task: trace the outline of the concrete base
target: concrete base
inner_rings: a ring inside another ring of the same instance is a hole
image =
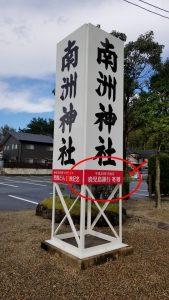
[[[125,256],[133,253],[133,249],[131,246],[127,246],[109,251],[89,257],[81,259],[59,248],[58,248],[47,241],[43,241],[41,244],[41,248],[54,254],[57,253],[64,261],[67,264],[78,269],[83,270],[88,268],[92,266],[101,264],[109,260],[115,260],[119,258],[121,256]]]

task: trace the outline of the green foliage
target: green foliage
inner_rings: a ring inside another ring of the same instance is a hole
[[[160,151],[160,149],[167,150],[169,145],[169,62],[168,60],[165,62],[160,64],[156,73],[151,79],[150,86],[150,91],[141,93],[134,110],[133,111],[133,118],[138,120],[138,123],[142,124],[141,129],[137,137],[137,141],[139,144],[138,140],[140,136],[140,143],[143,142],[145,146],[148,142],[152,146]]]
[[[144,129],[148,137],[153,141],[156,146],[157,149],[160,150],[160,147],[163,146],[165,147],[169,142],[169,103],[168,99],[164,97],[164,93],[161,94],[157,89],[153,90],[149,93],[145,93],[141,97],[140,102],[139,117],[140,119],[144,125]],[[159,78],[159,82],[158,83],[160,82],[160,78]],[[160,77],[160,73],[159,76]]]
[[[159,157],[160,157],[160,186],[161,194],[168,195],[169,195],[169,155],[164,153],[161,153]],[[156,171],[155,164],[156,156],[154,155],[149,159],[148,164],[148,173],[152,180],[152,193],[155,193],[155,187]]]
[[[158,70],[154,76],[152,76],[151,81],[151,89],[159,93],[163,98],[168,99],[169,99],[169,59],[168,59],[163,63],[161,63],[158,69]]]
[[[148,83],[148,80],[155,70],[159,68],[161,60],[160,56],[162,52],[163,46],[154,41],[154,34],[152,30],[147,33],[140,35],[136,41],[132,41],[126,44],[124,48],[124,95],[125,113],[127,113],[126,109],[128,109],[135,104],[133,102],[137,102],[137,98],[129,99],[135,95],[137,89],[143,90],[144,85]],[[114,30],[110,33],[114,36],[119,38],[124,41],[126,41],[126,35]]]
[[[54,120],[50,119],[47,120],[39,117],[40,118],[33,118],[27,126],[27,127],[21,130],[20,131],[28,133],[37,134],[41,134],[46,135],[53,136],[54,124]]]
[[[142,128],[144,124],[142,118],[140,118],[140,110],[139,112],[140,104],[140,99],[139,95],[144,89],[149,87],[150,79],[153,74],[158,70],[161,62],[161,58],[160,56],[162,52],[163,46],[154,41],[154,34],[152,30],[147,33],[140,35],[136,41],[132,41],[126,44],[124,48],[124,151],[123,156],[126,157],[126,150],[128,146],[128,137],[131,132],[136,130]],[[114,31],[111,34],[124,40],[125,35]]]
[[[128,146],[131,148],[139,150],[148,149],[152,149],[153,147],[153,145],[150,140],[150,142],[148,142],[148,137],[144,129],[145,128],[139,128],[141,129],[136,129],[136,130],[129,133],[128,142]]]
[[[72,207],[71,213],[74,215],[79,215],[80,211],[80,201],[79,199],[73,208]],[[108,206],[107,211],[116,213],[117,215],[118,213],[118,205],[117,203],[113,203]],[[46,198],[48,199],[44,199],[40,204],[44,205],[45,206],[49,209],[52,209],[52,199],[50,198]],[[59,199],[59,197],[56,197],[55,206],[56,204],[56,209],[61,210],[62,212],[63,208],[62,205]],[[72,204],[74,200],[73,200],[66,196],[64,196],[65,201],[68,207],[69,208]],[[94,215],[98,213],[98,209],[94,203],[92,203],[92,214],[94,214]],[[104,204],[105,203],[100,203],[98,204],[102,207]]]
[[[130,169],[130,167],[127,167],[127,171],[126,169],[125,174],[122,190],[122,194],[125,195],[127,195],[129,193],[130,187],[130,181],[131,179],[128,172]],[[127,197],[126,199],[128,199]]]
[[[120,39],[125,42],[127,39],[127,37],[125,33],[117,32],[116,30],[112,30],[110,34],[111,34],[116,37]]]
[[[8,133],[13,131],[14,133],[15,129],[11,127],[6,124],[5,125],[0,127],[0,142]]]
[[[125,46],[124,53],[124,60],[125,68],[124,66],[125,82],[125,93],[127,97],[132,97],[135,93],[135,89],[142,89],[147,82],[148,78],[153,71],[158,69],[161,61],[160,56],[162,52],[163,46],[154,41],[154,34],[152,30],[146,33],[139,36],[135,42],[130,42]]]

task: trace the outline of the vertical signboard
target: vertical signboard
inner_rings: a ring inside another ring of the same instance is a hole
[[[58,44],[57,49],[56,99],[53,166],[53,182],[67,182],[68,176],[70,182],[80,184],[103,184],[122,183],[123,173],[123,165],[121,160],[111,158],[111,156],[123,158],[123,42],[100,29],[90,24],[85,24]],[[82,159],[93,156],[93,158],[79,165],[70,172],[69,169]],[[97,156],[103,156],[98,159]]]
[[[86,151],[86,156],[112,156],[120,158],[123,158],[123,50],[124,46],[122,41],[99,29],[94,26],[90,26],[89,33],[88,75],[87,90],[87,120],[86,124],[87,128]],[[110,158],[101,158],[96,160],[91,160],[86,163],[85,182],[87,184],[101,184],[122,183],[122,175],[123,165],[121,160],[114,160]]]
[[[86,26],[82,26],[81,28],[70,35],[60,42],[57,46],[56,88],[55,122],[54,135],[53,174],[53,180],[56,182],[67,182],[68,171],[72,165],[73,165],[84,156],[84,133],[85,117],[84,113],[85,105],[85,81],[84,79],[86,71]],[[82,184],[83,170],[79,170],[74,171],[69,179],[72,182]]]

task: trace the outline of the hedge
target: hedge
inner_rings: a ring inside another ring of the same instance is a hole
[[[161,153],[159,157],[160,157],[160,186],[161,194],[165,196],[169,195],[169,155],[165,153]],[[156,156],[154,155],[150,157],[148,163],[148,175],[149,179],[148,178],[149,189],[152,193],[153,195],[155,192],[155,188],[156,170],[155,162],[156,160]],[[149,180],[150,178],[152,180]]]
[[[52,219],[52,198],[47,198],[42,201],[37,205],[36,210],[36,215],[41,216],[44,218]],[[119,210],[118,203],[112,203],[106,208],[105,213],[107,217],[110,221],[112,225],[117,226],[119,223]],[[55,219],[57,223],[60,223],[61,221],[65,215],[62,205],[57,195],[56,197],[55,208]],[[71,212],[71,216],[73,220],[74,224],[79,224],[80,220],[80,201],[79,199],[73,208],[72,208]],[[99,211],[98,209],[94,203],[92,203],[92,218],[91,216],[92,222],[93,222]],[[108,225],[104,218],[101,215],[101,217],[97,223],[97,226],[108,226]],[[67,206],[70,207],[74,201],[71,199],[67,196],[64,197]],[[123,224],[125,222],[127,218],[126,209],[122,208],[122,220]],[[66,219],[64,223],[67,225],[69,224],[68,220]],[[103,203],[99,203],[100,207],[101,207],[105,204]]]

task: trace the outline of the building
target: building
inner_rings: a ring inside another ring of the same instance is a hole
[[[149,157],[150,157],[155,154],[156,154],[156,150],[151,149],[149,150],[141,150],[127,149],[127,159],[136,166],[142,163],[143,162],[147,163],[143,166],[146,167],[148,166],[148,161]]]
[[[3,159],[5,164],[9,164],[17,166],[22,166],[23,164],[23,167],[28,164],[30,165],[33,164],[39,165],[50,166],[52,165],[53,147],[53,141],[52,137],[43,135],[32,134],[20,132],[9,132],[3,140],[1,144],[2,146],[3,155]]]

